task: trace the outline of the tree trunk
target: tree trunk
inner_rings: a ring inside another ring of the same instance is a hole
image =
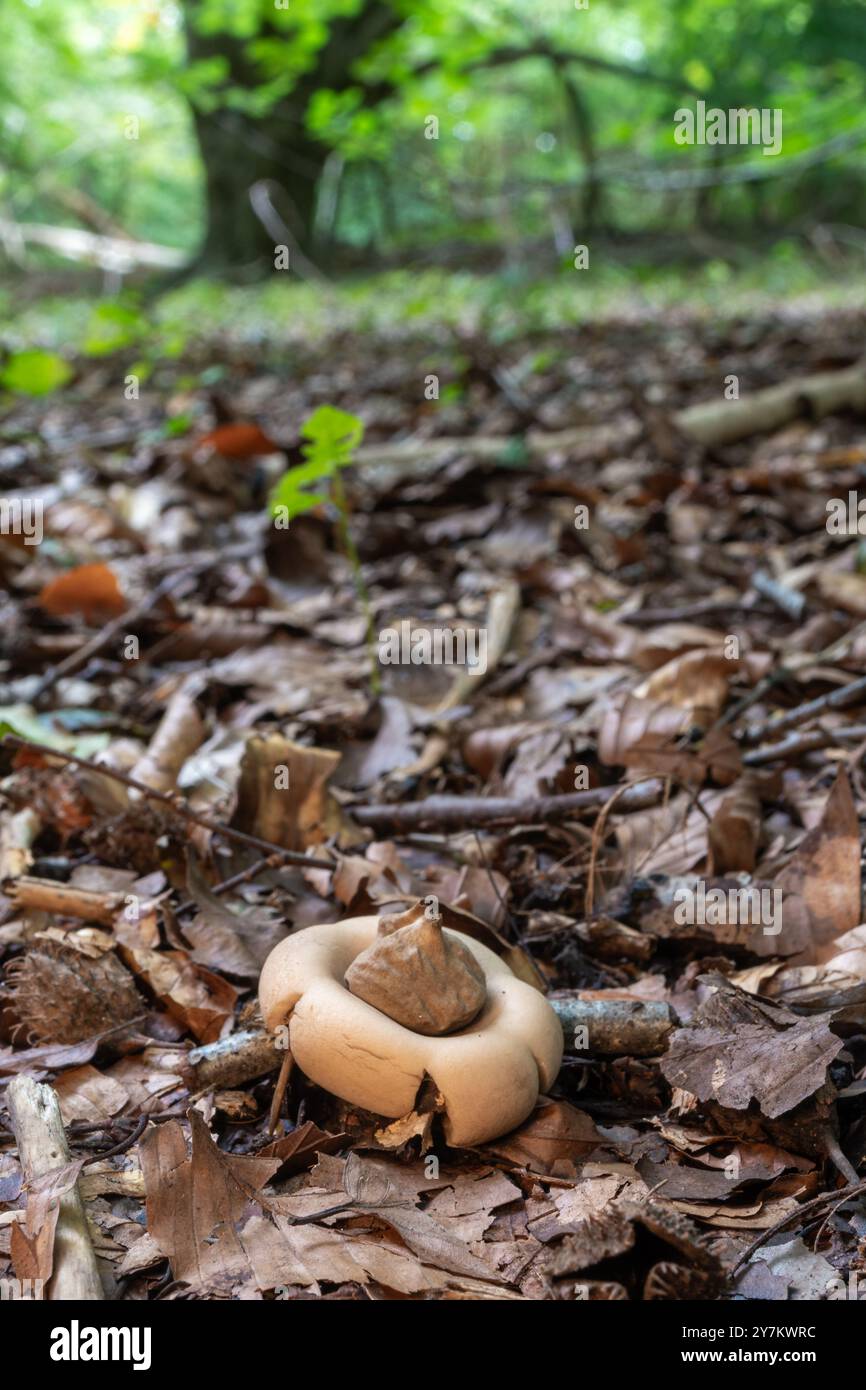
[[[274,269],[275,247],[284,244],[281,235],[268,230],[254,210],[250,196],[252,187],[261,180],[278,185],[285,195],[277,200],[279,215],[291,234],[290,255],[297,245],[306,257],[313,258],[312,237],[318,179],[330,151],[303,134],[303,111],[290,120],[273,111],[265,121],[253,121],[237,111],[194,112],[195,127],[204,168],[206,232],[199,257],[203,269],[261,273]]]
[[[404,21],[385,0],[369,0],[357,16],[330,22],[327,40],[317,54],[314,67],[299,78],[291,92],[259,119],[222,105],[208,111],[194,105],[193,116],[205,174],[206,231],[200,254],[200,266],[209,270],[263,273],[274,268],[275,247],[284,243],[279,224],[288,227],[289,262],[295,249],[315,263],[313,236],[318,181],[331,150],[308,132],[307,115],[314,94],[323,87],[338,91],[356,83],[351,71],[359,58]],[[228,61],[230,87],[252,90],[264,80],[246,51],[246,42],[224,33],[201,33],[196,24],[200,0],[184,0],[189,59],[194,62],[220,57]],[[266,181],[278,216],[266,227],[249,200],[252,187]],[[264,26],[262,34],[291,45],[291,34]],[[390,93],[385,85],[366,94],[371,103]]]

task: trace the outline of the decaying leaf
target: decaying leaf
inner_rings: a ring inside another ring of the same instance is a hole
[[[747,1109],[753,1099],[771,1119],[793,1109],[824,1085],[828,1066],[841,1050],[844,1042],[830,1032],[825,1017],[800,1018],[781,1006],[756,999],[718,976],[711,979],[713,990],[686,1027],[674,1033],[661,1067],[670,1083],[694,1094],[701,1102],[712,1098],[728,1109]]]

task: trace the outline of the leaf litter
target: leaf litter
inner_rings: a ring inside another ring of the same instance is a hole
[[[23,490],[44,508],[44,544],[0,538],[5,596],[0,701],[2,730],[0,1078],[28,1072],[56,1088],[74,1162],[34,1185],[23,1181],[7,1113],[0,1107],[0,1276],[51,1277],[58,1195],[79,1180],[105,1285],[113,1298],[648,1299],[827,1297],[863,1265],[866,1134],[866,943],[861,876],[866,687],[862,541],[827,526],[828,503],[858,487],[862,458],[856,415],[797,416],[765,433],[712,432],[721,359],[782,381],[857,360],[863,323],[851,312],[802,321],[606,325],[588,336],[557,333],[532,416],[566,433],[529,432],[491,377],[438,414],[417,396],[428,349],[407,339],[399,385],[387,359],[346,340],[297,350],[290,366],[268,371],[228,344],[222,393],[186,387],[190,436],[165,435],[177,366],[157,372],[138,438],[127,448],[79,431],[81,408],[111,420],[116,403],[86,369],[53,404],[50,431],[25,403],[4,418],[0,457],[10,497]],[[449,924],[496,950],[519,976],[607,1030],[568,1037],[560,1078],[521,1129],[472,1150],[448,1149],[433,1105],[391,1126],[327,1095],[295,1069],[278,1085],[281,1055],[262,1034],[254,987],[264,956],[289,931],[351,915],[399,911],[432,894]],[[486,667],[377,660],[376,633],[432,638],[485,632]],[[289,419],[281,398],[288,377],[306,410]],[[526,345],[498,344],[501,368],[517,368]],[[486,357],[487,345],[462,335],[461,355]]]

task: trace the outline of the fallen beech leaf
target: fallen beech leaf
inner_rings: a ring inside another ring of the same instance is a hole
[[[340,754],[330,750],[301,746],[276,733],[266,737],[251,737],[247,742],[242,761],[233,826],[296,852],[319,843],[340,826],[339,807],[326,786],[340,760]]]
[[[714,630],[687,623],[668,623],[659,625],[638,640],[632,656],[633,664],[642,671],[653,671],[688,653],[710,648],[719,651],[724,641],[724,634]]]
[[[60,1200],[76,1185],[85,1160],[80,1158],[33,1179],[28,1186],[26,1213],[24,1221],[13,1224],[11,1235],[11,1257],[16,1276],[19,1280],[48,1282],[53,1271],[55,1234],[60,1212]]]
[[[257,424],[239,422],[221,426],[202,436],[192,445],[196,451],[209,450],[231,459],[242,460],[281,451],[281,446],[268,437]]]
[[[739,658],[727,658],[721,651],[693,650],[675,658],[658,669],[635,689],[634,695],[639,698],[661,701],[689,711],[692,718],[698,722],[709,723],[719,715],[727,697],[729,682],[739,668]]]
[[[859,821],[846,771],[840,767],[825,806],[820,824],[806,835],[789,863],[777,878],[776,886],[784,892],[783,933],[803,934],[804,940],[811,941],[811,949],[803,951],[802,963],[821,963],[834,954],[836,939],[861,922],[861,882]]]
[[[709,826],[709,845],[712,852],[714,873],[721,875],[741,871],[754,872],[761,827],[761,811],[755,774],[746,772],[737,782],[718,807]]]
[[[311,1166],[317,1154],[331,1154],[348,1145],[349,1135],[342,1133],[332,1134],[322,1130],[311,1121],[306,1121],[288,1134],[274,1141],[258,1151],[259,1157],[277,1157],[282,1167],[278,1171],[282,1174],[297,1173]]]
[[[241,1278],[248,1273],[248,1258],[235,1229],[250,1203],[250,1190],[262,1187],[279,1167],[281,1159],[227,1155],[216,1146],[199,1112],[189,1111],[193,1142],[189,1154],[182,1124],[175,1120],[149,1128],[140,1144],[140,1159],[146,1187],[148,1232],[170,1263],[174,1277],[198,1290]]]
[[[674,738],[686,732],[690,724],[689,715],[681,709],[659,701],[640,698],[630,692],[620,697],[605,710],[598,736],[598,754],[601,761],[609,766],[628,765],[633,749],[650,736],[672,743]],[[631,761],[641,762],[639,756]]]
[[[505,1158],[518,1165],[540,1173],[573,1172],[585,1157],[604,1142],[590,1116],[565,1102],[555,1101],[542,1097],[533,1113],[519,1129],[499,1140],[484,1145],[483,1151]]]
[[[192,961],[184,951],[159,951],[122,944],[119,949],[122,959],[142,979],[169,1011],[203,1043],[216,1040],[227,1017],[232,1014],[238,993],[226,980]]]
[[[770,1120],[787,1112],[812,1095],[825,1083],[827,1067],[845,1044],[831,1033],[825,1017],[801,1018],[780,1005],[768,1003],[742,991],[719,975],[705,977],[716,987],[697,1010],[689,1025],[674,1033],[661,1068],[669,1083],[693,1094],[702,1102],[713,1099],[729,1110],[747,1110],[753,1098]]]
[[[113,571],[106,564],[96,563],[78,566],[45,585],[38,597],[38,602],[43,609],[53,616],[68,616],[81,613],[88,622],[103,622],[122,613],[126,607],[117,579]]]

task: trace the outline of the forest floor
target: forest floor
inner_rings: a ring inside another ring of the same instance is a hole
[[[187,350],[140,381],[132,352],[81,361],[70,384],[47,399],[6,398],[0,440],[4,495],[0,825],[1,1078],[31,1074],[56,1090],[74,1163],[29,1185],[16,1150],[16,1118],[0,1098],[0,1277],[54,1278],[56,1196],[78,1180],[103,1281],[114,1298],[772,1299],[845,1297],[866,1272],[866,930],[862,905],[860,820],[866,813],[866,551],[858,530],[857,491],[866,481],[865,393],[849,380],[862,355],[866,314],[860,309],[756,312],[720,327],[682,314],[535,332],[495,343],[468,329],[364,337],[345,331],[279,351],[235,340]],[[518,1130],[463,1149],[448,1146],[435,1093],[396,1126],[332,1096],[284,1061],[257,1010],[257,979],[268,952],[292,929],[405,908],[433,896],[449,926],[484,944],[569,1018],[562,1071]],[[333,506],[325,501],[279,528],[267,509],[272,484],[301,460],[302,426],[321,405],[361,416],[366,434],[343,478],[375,642]],[[484,634],[484,671],[380,660],[380,636],[405,630]],[[819,373],[848,383],[833,400],[798,389],[777,409],[739,423],[763,390]],[[38,503],[42,544],[16,526],[13,503]],[[703,424],[679,413],[704,401],[713,407]]]

